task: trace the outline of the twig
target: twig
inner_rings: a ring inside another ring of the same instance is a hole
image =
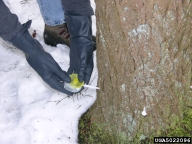
[[[67,96],[67,97],[60,99],[62,100],[52,101],[47,101],[47,103],[50,102],[56,102],[56,106],[57,105],[63,100],[71,96]]]
[[[19,3],[24,4],[25,4],[29,2],[30,1],[32,0],[23,0]]]

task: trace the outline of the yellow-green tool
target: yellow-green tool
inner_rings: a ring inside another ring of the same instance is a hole
[[[100,89],[98,87],[87,85],[85,85],[83,81],[82,83],[80,82],[79,82],[78,78],[78,74],[74,74],[76,73],[69,75],[71,79],[71,82],[69,83],[64,82],[64,88],[67,90],[75,93],[79,92],[82,88],[82,87],[86,87],[96,89]]]
[[[74,92],[79,92],[84,85],[84,82],[79,82],[78,77],[78,75],[76,74],[73,74],[69,75],[71,79],[71,82],[69,83],[64,83],[64,88],[69,91]]]

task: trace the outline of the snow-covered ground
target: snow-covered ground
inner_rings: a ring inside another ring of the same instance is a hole
[[[85,89],[79,94],[72,97],[68,97],[64,94],[54,90],[44,83],[42,79],[37,74],[28,64],[22,52],[0,40],[0,144],[74,144],[78,143],[78,121],[81,115],[93,104],[96,99],[96,91],[92,89]],[[36,39],[38,39],[46,51],[50,53],[59,64],[63,70],[67,70],[69,66],[69,48],[64,45],[59,45],[55,48],[44,44],[43,38],[42,36],[44,27],[44,23],[39,10],[36,0],[3,0],[13,13],[17,14],[21,23],[24,23],[30,19],[33,20],[31,28],[29,30],[31,35],[35,29],[37,33]],[[97,84],[97,72],[95,55],[94,51],[94,59],[95,65],[90,83],[95,87]],[[93,17],[93,33],[95,36],[96,30],[95,21],[95,17]],[[91,2],[94,9],[96,7],[93,0]]]

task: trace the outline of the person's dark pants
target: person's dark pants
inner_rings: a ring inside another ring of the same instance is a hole
[[[92,8],[90,4],[90,0],[62,0],[63,5],[65,13],[71,13],[85,16],[89,16],[94,15],[93,9]]]
[[[14,13],[13,15],[7,7],[2,0],[0,0],[0,37],[6,41],[8,41],[12,39],[21,29],[21,25],[19,21],[18,22],[18,18]],[[93,10],[90,4],[90,0],[62,0],[63,5],[64,9],[65,12],[69,13],[73,13],[81,15],[85,15],[89,16],[94,14],[93,11]]]

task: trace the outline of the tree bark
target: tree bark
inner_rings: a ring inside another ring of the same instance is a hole
[[[177,122],[182,119],[183,106],[192,102],[191,96],[189,90],[191,75],[192,61],[192,32],[191,28],[192,22],[192,0],[168,0],[164,1],[160,0],[96,0],[97,36],[97,63],[99,75],[98,84],[101,89],[97,91],[98,95],[97,100],[89,113],[93,122],[103,126],[107,131],[114,134],[125,138],[129,137],[130,140],[136,136],[140,138],[147,136],[160,134],[160,132],[170,127],[174,127]],[[143,117],[142,112],[145,107],[147,115]]]

